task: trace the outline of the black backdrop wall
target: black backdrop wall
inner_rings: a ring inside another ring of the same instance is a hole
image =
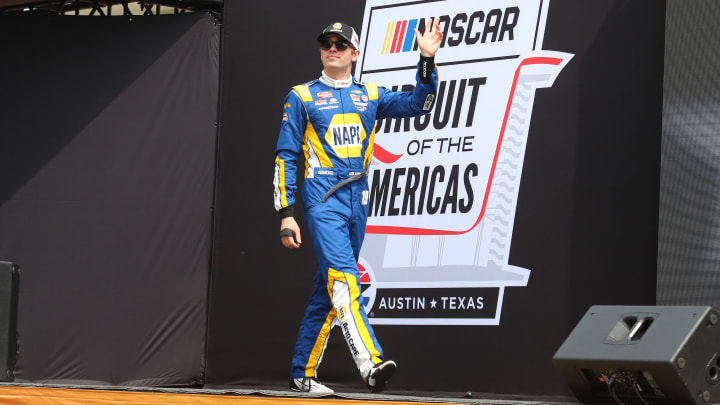
[[[576,54],[551,88],[537,91],[525,160],[509,264],[534,269],[527,287],[506,289],[500,326],[376,326],[376,332],[388,356],[398,362],[399,368],[390,390],[554,394],[568,392],[549,360],[590,304],[654,304],[661,116],[663,45],[665,4],[657,1],[551,0],[543,48]],[[272,158],[281,116],[281,103],[287,88],[318,76],[321,69],[315,37],[324,26],[339,19],[360,29],[363,3],[348,2],[330,9],[321,1],[301,2],[265,1],[256,3],[228,2],[225,9],[222,97],[215,243],[210,318],[207,382],[211,385],[243,384],[285,386],[295,337],[309,293],[315,265],[310,246],[295,252],[282,248],[278,239],[279,221],[271,206]],[[320,371],[323,381],[347,390],[363,389],[340,335],[334,335]],[[436,60],[442,64],[442,50]]]
[[[4,165],[0,177],[0,256],[22,266],[19,323],[21,346],[17,380],[124,385],[186,385],[201,380],[204,367],[206,311],[217,111],[219,43],[218,28],[207,14],[197,14],[146,19],[49,17],[3,18],[0,22],[0,53],[6,62],[0,64],[0,98],[2,106],[0,158]]]

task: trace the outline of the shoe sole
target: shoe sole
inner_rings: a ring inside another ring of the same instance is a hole
[[[333,390],[328,388],[329,391],[325,392],[312,392],[311,390],[305,391],[298,387],[295,383],[291,381],[290,384],[290,390],[294,392],[299,392],[308,394],[323,395],[330,395],[335,394],[335,390],[334,392]]]
[[[291,391],[305,394],[310,394],[319,396],[326,395],[334,395],[336,391],[332,390],[327,392],[320,392],[304,391],[295,388],[291,388]]]
[[[398,366],[393,362],[387,362],[380,365],[374,377],[375,381],[375,385],[369,391],[373,393],[378,393],[384,390],[385,385],[388,380],[393,376]]]

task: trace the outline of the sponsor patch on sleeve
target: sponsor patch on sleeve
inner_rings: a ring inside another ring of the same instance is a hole
[[[434,94],[428,94],[426,97],[425,102],[422,108],[423,111],[428,111],[432,109],[433,103],[435,96]]]

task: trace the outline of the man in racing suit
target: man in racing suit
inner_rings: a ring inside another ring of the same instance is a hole
[[[314,287],[298,336],[292,361],[290,389],[327,395],[334,392],[316,379],[316,370],[321,360],[333,321],[338,322],[361,376],[371,392],[380,392],[397,367],[392,360],[383,361],[383,355],[359,298],[361,293],[357,263],[364,236],[368,212],[368,182],[366,176],[373,152],[375,119],[420,116],[432,111],[437,90],[437,74],[434,59],[443,35],[436,20],[426,25],[424,33],[414,30],[421,55],[414,90],[410,92],[395,92],[376,85],[358,82],[351,75],[352,65],[360,56],[358,36],[354,29],[346,24],[335,23],[325,28],[318,38],[324,70],[320,78],[292,88],[285,97],[283,118],[276,151],[274,185],[274,204],[281,217],[281,238],[283,245],[289,248],[299,248],[302,241],[299,227],[292,214],[295,201],[297,163],[299,155],[303,153],[305,162],[302,195],[304,215],[317,259],[317,273],[314,280]]]

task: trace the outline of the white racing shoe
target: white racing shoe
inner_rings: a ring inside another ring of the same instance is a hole
[[[383,390],[387,381],[392,377],[397,368],[396,362],[389,360],[377,364],[371,369],[367,378],[366,379],[369,391],[373,393],[378,393]]]
[[[321,383],[314,377],[306,377],[304,378],[291,378],[289,384],[291,390],[296,391],[305,392],[315,394],[334,394],[334,391]]]

